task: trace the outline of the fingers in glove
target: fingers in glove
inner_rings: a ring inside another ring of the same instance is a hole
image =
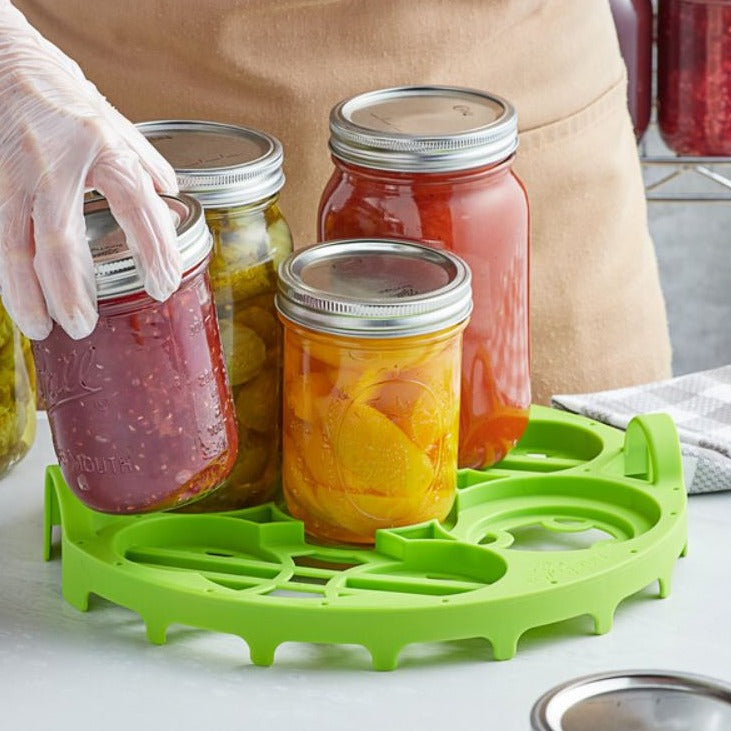
[[[4,205],[0,214],[0,278],[0,283],[4,305],[11,318],[26,336],[35,340],[44,340],[51,331],[52,322],[47,310],[45,300],[33,264],[34,248],[29,207],[11,200]]]
[[[124,231],[129,249],[133,255],[142,274],[145,289],[151,297],[161,301],[167,299],[181,284],[182,264],[177,245],[177,237],[170,210],[167,205],[156,193],[150,176],[143,168],[138,156],[132,150],[107,148],[97,156],[90,170],[88,182],[105,196],[109,203],[112,214]]]
[[[136,127],[104,99],[105,107],[103,111],[104,116],[125,141],[133,152],[137,154],[143,167],[151,177],[157,191],[161,193],[177,194],[179,189],[176,176],[172,167],[168,162],[142,134],[138,131]]]
[[[86,238],[83,214],[83,198],[81,185],[58,186],[57,181],[53,184],[44,181],[38,188],[33,206],[33,235],[35,242],[34,269],[44,295],[49,315],[74,339],[80,339],[92,333],[98,318],[96,307],[96,288],[92,256]],[[59,190],[65,191],[65,195],[59,198]]]

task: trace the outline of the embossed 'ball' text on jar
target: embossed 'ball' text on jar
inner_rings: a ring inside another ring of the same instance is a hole
[[[304,521],[306,532],[319,540],[372,544],[376,530],[447,517],[456,495],[460,365],[462,334],[472,308],[469,267],[457,256],[412,243],[370,239],[332,242],[303,249],[289,257],[280,267],[280,282],[276,302],[284,327],[283,492],[290,514]]]
[[[175,169],[181,190],[195,197],[202,205],[215,242],[209,270],[229,378],[232,388],[239,428],[239,450],[234,468],[222,487],[209,497],[190,506],[189,511],[227,510],[260,503],[272,498],[281,480],[281,328],[274,307],[278,265],[293,249],[290,230],[278,206],[279,193],[284,184],[282,145],[274,138],[257,130],[225,124],[188,120],[145,122],[137,127]]]
[[[219,486],[235,462],[237,431],[207,271],[212,241],[200,206],[192,197],[163,197],[177,222],[178,245],[184,267],[182,285],[163,303],[148,297],[123,233],[112,216],[107,201],[99,197],[84,203],[86,233],[94,260],[99,314],[98,324],[88,337],[74,341],[56,323],[46,339],[32,343],[40,392],[46,404],[55,451],[66,482],[80,500],[93,509],[110,513],[138,513],[177,507],[204,496]]]
[[[401,87],[362,94],[337,104],[330,116],[330,148],[335,168],[320,201],[318,237],[323,241],[356,237],[381,237],[413,240],[460,255],[472,269],[474,312],[463,337],[459,467],[482,468],[499,461],[518,440],[527,425],[530,400],[528,297],[528,200],[523,186],[511,168],[518,142],[516,113],[509,101],[481,91],[448,87]]]

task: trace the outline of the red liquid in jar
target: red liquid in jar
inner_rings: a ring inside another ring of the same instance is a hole
[[[334,158],[335,170],[324,191],[320,204],[319,227],[320,241],[357,237],[382,237],[407,239],[456,252],[471,267],[474,309],[463,338],[459,448],[459,467],[486,468],[500,460],[521,436],[527,424],[530,399],[528,297],[528,208],[525,190],[510,168],[511,159],[490,167],[447,173],[406,173],[366,169]]]
[[[226,477],[236,458],[237,431],[207,274],[199,268],[166,302],[160,303],[141,293],[99,302],[99,322],[90,336],[75,342],[56,324],[47,339],[33,343],[40,390],[46,402],[57,456],[67,484],[86,505],[100,511],[114,513],[141,512],[178,506],[210,492]]]
[[[726,0],[661,0],[659,5],[658,28],[658,121],[661,134],[667,145],[680,155],[723,156],[731,155],[731,3]]]

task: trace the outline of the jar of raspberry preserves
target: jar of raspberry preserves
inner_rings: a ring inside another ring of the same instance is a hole
[[[731,156],[731,0],[660,0],[658,20],[658,124],[663,139],[672,150],[681,155],[708,156]]]
[[[148,297],[122,232],[102,197],[84,203],[87,236],[95,264],[99,317],[95,330],[85,339],[73,340],[56,324],[46,339],[33,343],[40,393],[46,403],[56,456],[69,487],[88,507],[107,513],[137,513],[176,507],[202,497],[219,486],[234,464],[237,447],[237,428],[207,271],[212,242],[200,205],[192,197],[163,197],[177,221],[178,245],[185,269],[180,288],[163,303]]]
[[[459,467],[485,468],[500,460],[522,435],[527,423],[530,400],[528,296],[528,202],[524,187],[511,168],[518,142],[516,112],[509,102],[492,94],[461,88],[431,86],[394,88],[366,93],[339,103],[330,114],[330,144],[335,169],[322,195],[319,213],[320,240],[371,237],[406,239],[457,253],[471,268],[474,309],[463,339],[459,448]]]

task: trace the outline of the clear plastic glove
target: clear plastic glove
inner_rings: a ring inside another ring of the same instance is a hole
[[[112,212],[124,231],[148,293],[155,299],[164,300],[180,285],[181,265],[173,223],[168,208],[156,192],[178,192],[173,169],[134,127],[105,100],[92,83],[86,79],[77,64],[41,36],[7,0],[0,0],[0,287],[5,306],[22,331],[32,339],[43,339],[50,333],[53,319],[74,339],[85,337],[94,329],[97,319],[95,282],[92,258],[85,236],[83,197],[85,188],[95,188],[107,198]]]

